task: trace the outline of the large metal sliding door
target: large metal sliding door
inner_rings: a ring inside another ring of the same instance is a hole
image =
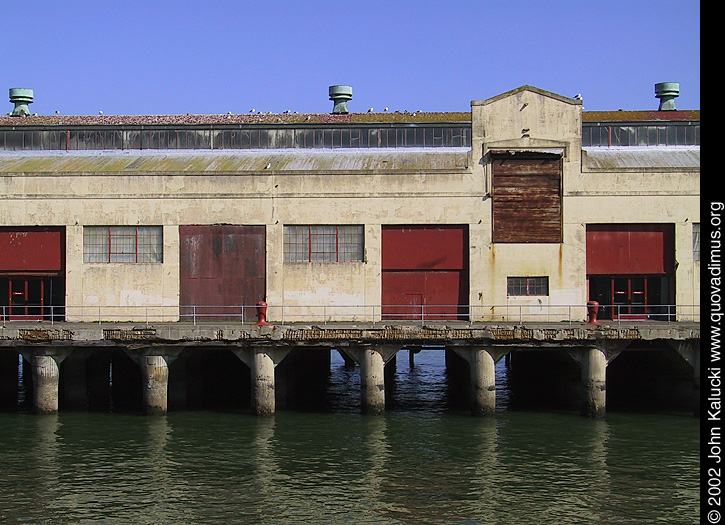
[[[468,227],[459,225],[447,226],[396,226],[382,227],[382,299],[384,319],[460,319],[467,317],[468,289]]]
[[[193,316],[197,319],[237,321],[243,317],[247,321],[256,319],[256,303],[265,299],[265,239],[265,226],[225,225],[189,225],[180,227],[180,301],[182,318],[189,318]]]

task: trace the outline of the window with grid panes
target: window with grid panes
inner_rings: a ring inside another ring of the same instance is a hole
[[[161,226],[85,226],[83,232],[84,263],[163,263],[163,235]]]
[[[507,277],[507,296],[547,296],[549,293],[549,288],[548,277]]]
[[[358,225],[349,226],[335,225],[307,225],[303,226],[284,226],[284,262],[359,262],[363,260],[364,236],[363,227]]]

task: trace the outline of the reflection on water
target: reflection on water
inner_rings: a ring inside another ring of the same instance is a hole
[[[699,521],[699,421],[689,415],[608,414],[606,421],[590,421],[570,412],[500,412],[493,418],[475,418],[448,410],[442,360],[420,353],[412,368],[401,358],[396,371],[396,408],[383,416],[360,416],[356,371],[333,361],[330,390],[338,405],[332,413],[281,412],[270,418],[255,418],[246,413],[180,412],[154,418],[128,414],[62,413],[58,415],[0,414],[0,523],[240,523],[261,524],[316,523],[471,523],[695,523]]]

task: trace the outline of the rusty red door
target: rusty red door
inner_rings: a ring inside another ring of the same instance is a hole
[[[180,225],[180,301],[182,318],[187,319],[196,315],[196,319],[238,321],[243,317],[247,322],[256,319],[256,303],[265,299],[265,269],[266,265],[265,246],[265,226],[233,225]]]

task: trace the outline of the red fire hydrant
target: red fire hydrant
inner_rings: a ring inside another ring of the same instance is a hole
[[[587,301],[587,318],[588,316],[587,323],[589,325],[600,325],[597,319],[599,308],[599,303],[596,301]]]
[[[257,308],[258,321],[255,325],[267,325],[266,317],[267,313],[267,303],[264,301],[259,301],[256,306]]]

